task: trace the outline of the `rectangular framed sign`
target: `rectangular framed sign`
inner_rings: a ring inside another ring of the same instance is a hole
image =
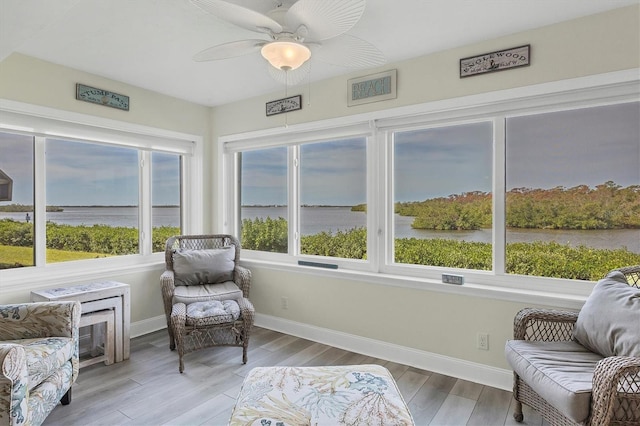
[[[83,101],[128,111],[129,111],[129,97],[127,96],[77,83],[76,86],[76,99]]]
[[[511,69],[530,65],[530,45],[526,45],[508,49],[487,53],[466,58],[460,59],[460,78],[472,76],[487,73]]]
[[[266,116],[269,116],[288,112],[302,109],[301,95],[294,96],[269,102],[266,103]]]
[[[365,76],[348,80],[348,106],[353,106],[367,103],[380,101],[384,100],[395,99],[397,95],[396,92],[397,70],[395,69],[384,72]]]

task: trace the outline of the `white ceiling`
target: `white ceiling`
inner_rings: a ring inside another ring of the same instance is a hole
[[[264,60],[258,53],[220,61],[198,63],[191,60],[194,54],[213,45],[248,38],[263,38],[258,34],[236,27],[198,9],[187,0],[0,0],[0,61],[15,51],[31,56],[204,105],[214,106],[284,89],[283,85],[270,77]],[[362,18],[349,33],[373,44],[384,53],[389,62],[394,62],[632,4],[639,4],[640,0],[369,0]],[[314,81],[352,72],[352,69],[329,65],[317,61],[311,63],[310,81]],[[264,13],[273,7],[273,0],[229,0]]]

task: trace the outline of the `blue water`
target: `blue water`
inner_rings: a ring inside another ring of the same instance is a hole
[[[624,247],[633,252],[640,253],[640,230],[549,230],[519,229],[507,231],[507,242],[555,241],[559,243],[575,246],[583,245],[596,248],[613,249]],[[138,227],[138,207],[64,207],[64,211],[47,213],[47,220],[61,224],[82,225],[103,224],[113,226]],[[366,214],[362,212],[352,212],[349,207],[303,207],[301,211],[301,234],[310,235],[323,231],[347,230],[357,227],[366,227]],[[419,230],[411,228],[413,218],[396,215],[394,221],[395,238],[409,238],[413,237],[422,239],[441,238],[479,242],[492,242],[492,230],[456,231],[443,231]],[[180,227],[179,207],[162,208],[154,207],[152,211],[152,223],[154,227],[163,226]],[[244,207],[241,214],[243,219],[287,217],[287,207]],[[25,213],[10,213],[0,212],[0,218],[9,218],[20,221],[25,221]],[[34,213],[30,212],[31,219]]]
[[[71,207],[65,206],[62,212],[46,212],[46,220],[60,224],[71,225],[75,226],[82,225],[90,226],[96,224],[123,227],[138,227],[138,207]],[[180,227],[180,214],[179,207],[154,207],[152,210],[152,227],[167,226]],[[26,218],[24,213],[14,213],[0,212],[0,218],[10,218],[15,220],[24,221]],[[33,218],[33,212],[29,212],[31,218]]]

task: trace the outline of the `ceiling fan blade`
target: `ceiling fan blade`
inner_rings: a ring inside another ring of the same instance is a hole
[[[199,62],[218,60],[236,57],[246,55],[258,51],[268,41],[255,39],[253,40],[244,40],[226,43],[214,46],[204,50],[194,55],[193,60]]]
[[[287,27],[294,30],[303,25],[307,27],[308,31],[308,38],[312,40],[324,40],[335,37],[344,33],[351,29],[360,19],[365,8],[366,0],[299,0],[291,6],[285,16],[285,20]]]
[[[283,30],[282,26],[274,20],[267,16],[253,10],[221,0],[190,0],[192,4],[204,11],[240,27],[257,32],[270,32],[278,33]]]
[[[321,47],[317,48],[313,50],[313,57],[318,60],[329,64],[354,68],[370,68],[382,65],[387,62],[383,53],[370,43],[366,41],[356,37],[348,35],[343,35],[330,40],[323,41]]]

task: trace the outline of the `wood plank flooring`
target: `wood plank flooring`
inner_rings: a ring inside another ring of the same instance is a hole
[[[69,425],[226,425],[245,376],[253,367],[281,365],[294,366],[376,364],[384,365],[393,375],[417,425],[519,425],[513,419],[514,404],[510,392],[351,352],[255,326],[251,339],[247,365],[241,365],[241,348],[214,348],[201,350],[185,356],[185,373],[178,373],[178,354],[169,350],[166,329],[131,340],[131,360],[106,366],[102,363],[83,368],[73,389],[72,402],[67,406],[58,405],[45,421],[44,426]],[[548,425],[537,414],[525,408],[525,421],[522,425]]]

